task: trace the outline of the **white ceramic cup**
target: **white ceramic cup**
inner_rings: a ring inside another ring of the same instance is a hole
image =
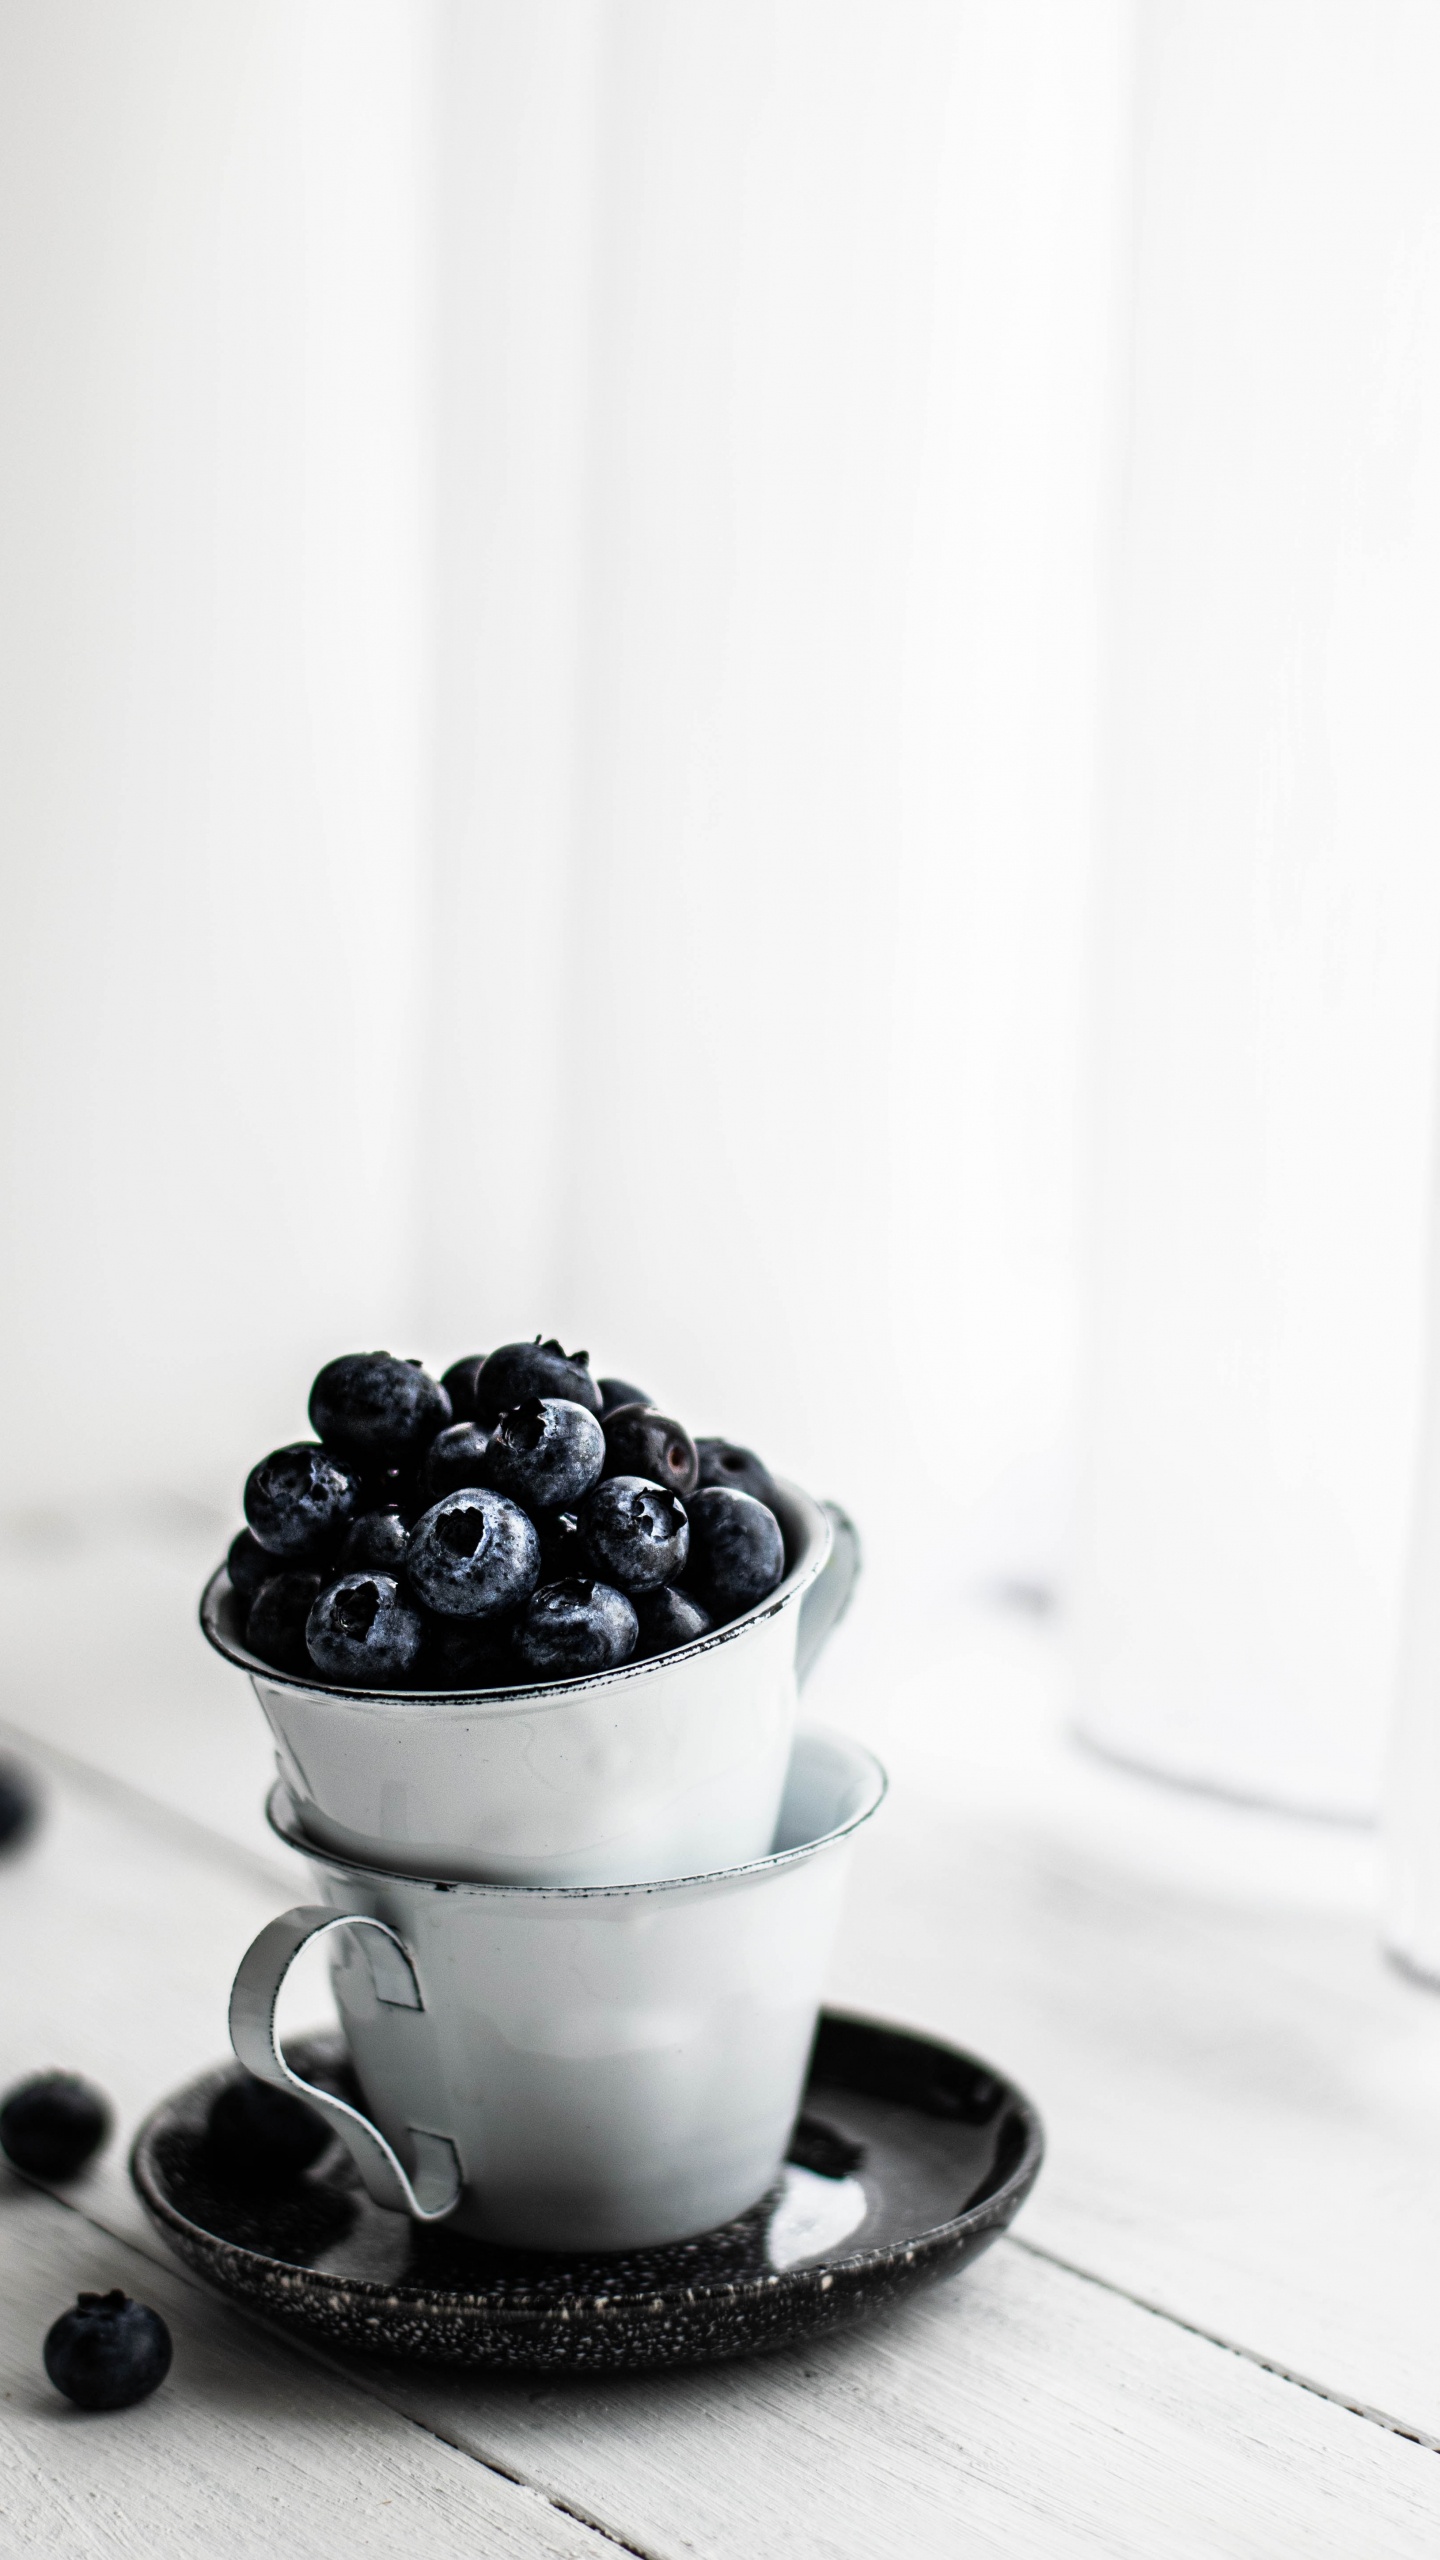
[[[286,1913],[257,1937],[236,1974],[229,2018],[234,2051],[253,2074],[306,2097],[344,2141],[376,2203],[492,2241],[558,2250],[623,2250],[672,2242],[720,2225],[758,2201],[778,2174],[799,2104],[853,1836],[884,1797],[885,1773],[866,1749],[814,1730],[797,1738],[772,1853],[713,1875],[621,1887],[545,1889],[446,1884],[338,1861],[308,1843],[281,1785],[271,1795],[271,1824],[308,1858],[324,1901]],[[369,2116],[297,2077],[284,2060],[274,2027],[278,1993],[299,1949],[324,1932],[336,1933],[332,1977],[343,2028]]]
[[[850,1598],[859,1567],[859,1539],[843,1513],[785,1484],[778,1495],[790,1566],[778,1589],[743,1617],[673,1654],[626,1664],[597,1676],[469,1694],[361,1691],[316,1687],[273,1670],[243,1646],[243,1616],[223,1567],[208,1585],[200,1607],[203,1630],[222,1655],[247,1670],[274,1736],[278,1766],[310,1840],[347,1858],[444,1878],[544,1886],[625,1883],[706,1872],[759,1857],[771,1842],[793,1739],[799,1685]]]

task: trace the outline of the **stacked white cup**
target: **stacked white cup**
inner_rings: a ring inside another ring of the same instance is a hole
[[[205,1592],[201,1622],[215,1647],[248,1671],[276,1740],[279,1777],[269,1805],[274,1829],[309,1860],[318,1898],[269,1924],[243,1958],[231,1997],[235,2053],[256,2076],[303,2096],[340,2136],[377,2204],[490,2241],[576,2252],[658,2246],[709,2230],[755,2204],[777,2177],[799,2104],[853,1836],[883,1799],[885,1775],[868,1751],[833,1734],[794,1732],[799,1686],[848,1601],[860,1565],[856,1534],[842,1513],[785,1484],[778,1492],[788,1571],[776,1591],[741,1617],[676,1652],[563,1682],[457,1695],[323,1689],[276,1672],[243,1646],[240,1611],[223,1570]],[[275,2033],[279,1990],[301,1946],[330,1933],[334,1990],[364,2110],[292,2072]]]

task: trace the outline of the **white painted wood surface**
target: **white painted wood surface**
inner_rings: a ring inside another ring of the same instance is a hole
[[[1440,2458],[1004,2242],[972,2271],[866,2332],[729,2369],[580,2387],[511,2382],[478,2393],[453,2377],[396,2376],[394,2404],[622,2529],[646,2551],[716,2560],[785,2553],[830,2560],[897,2554],[908,2560],[1049,2560],[1049,2554],[1094,2554],[1108,2560],[1277,2560],[1278,2554],[1375,2560],[1434,2553],[1440,2522]]]
[[[969,2275],[857,2338],[713,2373],[565,2386],[326,2363],[348,2475],[363,2476],[372,2421],[378,2472],[401,2418],[522,2482],[656,2560],[748,2560],[751,2553],[934,2553],[1407,2554],[1437,2547],[1440,2458],[1343,2403],[1440,2439],[1440,2004],[1386,1971],[1373,1946],[1373,1851],[1367,1839],[1175,1797],[1074,1754],[1059,1739],[1055,1644],[1043,1630],[991,1612],[919,1633],[906,1666],[886,1655],[881,1607],[859,1620],[816,1683],[814,1707],[879,1744],[895,1788],[857,1877],[834,1993],[957,2035],[1011,2067],[1039,2099],[1051,2132],[1051,2158],[1018,2232]],[[55,1750],[44,1831],[0,1872],[6,1995],[0,2013],[0,2085],[46,2063],[83,2068],[115,2096],[123,2134],[70,2200],[94,2227],[98,2256],[128,2242],[196,2307],[197,2336],[242,2339],[260,2374],[319,2369],[195,2289],[144,2223],[124,2170],[129,2135],[156,2095],[225,2051],[224,2006],[235,1962],[256,1927],[304,1886],[257,1819],[267,1757],[253,1701],[175,1633],[189,1553],[142,1571],[0,1568],[16,1634],[4,1712]],[[149,2550],[196,2548],[176,2523],[207,2465],[254,2462],[251,2408],[273,2414],[286,2389],[238,2380],[207,2385],[206,2450],[178,2384],[94,2441],[121,2481],[133,2424],[182,2486],[156,2497]],[[2,2352],[35,2383],[38,2335],[74,2287],[78,2221],[14,2188],[0,2197],[0,2249],[22,2205],[36,2293],[0,2285]],[[33,2482],[53,2452],[60,2515],[71,2439],[38,2421],[0,2467]],[[307,2551],[367,2551],[350,2512],[321,2498]],[[504,2509],[522,2550],[569,2549],[550,2505]],[[107,1679],[104,1619],[119,1606],[131,1668]],[[398,2526],[396,2546],[447,2548],[442,2531]],[[475,2547],[509,2549],[498,2526],[475,2524]]]
[[[345,2553],[348,2560],[381,2560],[405,2548],[432,2560],[578,2560],[607,2552],[602,2539],[539,2496],[456,2451],[235,2315],[204,2290],[98,2232],[74,2212],[6,2176],[0,2191],[0,2408],[0,2533],[6,2553],[55,2554],[55,2560],[154,2560],[163,2553],[218,2560],[244,2555]],[[168,2321],[175,2351],[171,2374],[152,2399],[126,2412],[80,2413],[56,2396],[39,2366],[39,2343],[68,2295],[112,2285],[149,2302]]]

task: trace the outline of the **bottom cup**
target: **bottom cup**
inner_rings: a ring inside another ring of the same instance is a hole
[[[773,1849],[767,1857],[704,1876],[626,1886],[530,1889],[408,1877],[338,1859],[305,1838],[283,1785],[270,1798],[271,1825],[309,1861],[324,1903],[292,1910],[262,1931],[241,1963],[231,2000],[231,2038],[238,2057],[257,2076],[305,2096],[345,2142],[374,2201],[488,2241],[566,2251],[621,2251],[679,2241],[729,2220],[756,2202],[777,2176],[798,2108],[853,1836],[884,1797],[884,1770],[863,1746],[814,1729],[797,1737]],[[322,1932],[337,1932],[331,1978],[367,2115],[291,2073],[275,2037],[275,2001],[298,1949]]]

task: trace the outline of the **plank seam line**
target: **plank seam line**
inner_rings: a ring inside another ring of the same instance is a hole
[[[1162,2320],[1358,2418],[1432,2453],[1440,2453],[1440,2439],[1371,2405],[1357,2401],[1276,2360],[1181,2315],[1165,2305],[1141,2295],[1011,2231],[1007,2236],[1009,2243],[1034,2258],[1131,2304],[1145,2313]]]
[[[383,2394],[345,2366],[335,2368],[362,2390],[430,2436],[512,2485],[530,2493],[570,2520],[601,2537],[615,2549],[630,2555],[630,2560],[662,2560],[662,2556],[625,2538],[613,2526],[499,2461],[493,2454],[480,2454],[475,2447],[446,2432],[439,2424],[385,2399]]]
[[[0,1732],[8,1748],[21,1758],[28,1756],[85,1792],[148,1824],[154,1830],[172,1837],[192,1852],[201,1849],[289,1894],[297,1881],[277,1857],[273,1862],[265,1855],[95,1764],[2,1718]]]
[[[629,2540],[600,2518],[466,2442],[386,2396],[377,2383],[326,2352],[321,2342],[276,2326],[244,2304],[228,2300],[222,2306],[268,2342],[297,2353],[389,2411],[394,2416],[584,2528],[632,2560],[664,2560],[664,2556]],[[116,2230],[76,2200],[11,2165],[10,2174],[104,2238],[163,2271],[208,2306],[218,2306],[219,2296],[168,2250],[146,2247],[143,2240]]]

